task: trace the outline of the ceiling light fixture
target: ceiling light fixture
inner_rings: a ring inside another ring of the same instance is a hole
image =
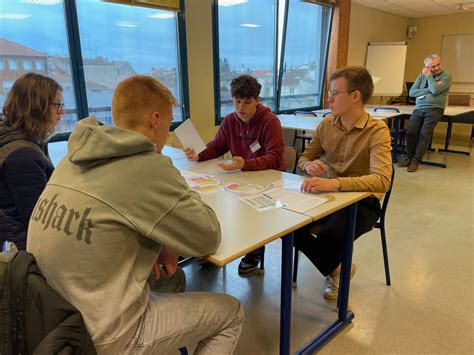
[[[256,28],[261,26],[257,24],[246,23],[242,23],[244,24],[239,25],[243,27]]]
[[[22,3],[37,5],[44,5],[49,6],[56,5],[64,2],[62,1],[64,0],[21,0]]]
[[[175,14],[173,13],[157,13],[147,16],[149,18],[159,19],[162,20],[171,19],[175,17]]]
[[[17,20],[23,20],[31,16],[29,14],[13,13],[0,13],[0,19]]]
[[[218,0],[218,5],[220,6],[227,7],[239,5],[243,4],[248,2],[248,0]]]
[[[135,28],[139,26],[135,23],[129,22],[116,22],[116,26],[121,27],[131,28]]]

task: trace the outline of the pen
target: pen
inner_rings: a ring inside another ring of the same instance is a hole
[[[272,197],[264,193],[261,194],[269,199],[272,199]]]

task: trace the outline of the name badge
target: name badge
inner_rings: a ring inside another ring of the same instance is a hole
[[[254,153],[260,149],[261,147],[261,146],[257,140],[250,144],[250,146],[251,152]]]

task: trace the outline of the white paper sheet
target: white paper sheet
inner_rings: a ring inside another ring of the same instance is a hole
[[[240,198],[240,200],[248,204],[260,212],[283,207],[282,203],[279,201],[277,201],[268,196],[264,194],[259,194],[261,195],[255,195],[243,197]]]
[[[300,192],[291,191],[286,189],[274,187],[269,189],[265,191],[264,195],[276,201],[280,201],[284,206],[284,208],[300,213],[303,213],[324,203],[328,201],[327,199],[317,196]]]
[[[269,185],[270,186],[274,187],[278,187],[298,192],[301,192],[301,186],[303,182],[304,181],[299,181],[283,179],[274,182]]]
[[[186,119],[180,126],[176,128],[174,132],[181,142],[184,147],[194,149],[195,153],[198,154],[203,151],[206,147],[201,137],[190,119]]]

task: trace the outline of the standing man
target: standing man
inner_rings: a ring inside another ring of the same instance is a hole
[[[312,140],[299,160],[299,168],[312,177],[305,180],[301,187],[302,191],[313,193],[329,191],[366,191],[371,192],[370,196],[358,202],[355,232],[355,239],[371,230],[381,214],[380,199],[389,188],[392,174],[391,141],[388,127],[383,121],[372,118],[364,109],[364,105],[371,97],[374,87],[370,73],[364,67],[348,67],[339,69],[330,76],[329,106],[332,114],[326,116],[318,126]],[[346,211],[340,210],[306,227],[295,232],[294,244],[297,249],[301,250],[326,278],[327,286],[324,292],[324,297],[331,300],[338,299],[339,278],[344,244]],[[351,277],[355,274],[355,265],[352,264]],[[329,178],[321,178],[326,172]],[[321,161],[322,156],[326,162]]]
[[[202,161],[208,160],[219,157],[230,151],[233,156],[234,162],[230,164],[218,163],[223,170],[232,170],[241,169],[247,171],[253,171],[271,169],[284,170],[283,154],[284,150],[284,142],[283,131],[279,119],[273,114],[269,108],[262,105],[259,97],[261,86],[255,78],[249,75],[242,75],[233,79],[231,83],[231,93],[235,110],[224,118],[214,139],[207,144],[207,148],[198,155],[193,149],[187,148],[183,149],[188,159]],[[241,261],[238,269],[240,274],[246,274],[256,270],[260,262],[264,246],[246,255]]]
[[[196,193],[190,190],[185,181],[169,159],[160,153],[166,141],[172,118],[172,109],[176,102],[170,91],[154,78],[146,76],[132,76],[119,83],[112,98],[112,114],[115,126],[103,126],[93,116],[79,121],[69,139],[67,156],[59,164],[36,205],[29,223],[27,250],[34,254],[41,269],[52,288],[80,311],[99,354],[162,354],[177,353],[179,348],[196,349],[194,353],[232,354],[239,338],[243,320],[243,311],[239,301],[229,295],[210,293],[152,293],[146,281],[151,272],[161,281],[160,291],[172,292],[177,268],[177,254],[185,256],[201,256],[215,252],[220,244],[220,226],[215,213]]]
[[[447,98],[451,86],[452,78],[448,72],[442,70],[439,56],[435,54],[431,54],[424,59],[425,66],[413,85],[409,92],[409,96],[416,97],[416,107],[411,116],[409,122],[407,134],[406,153],[405,157],[401,159],[398,165],[400,167],[407,167],[407,172],[414,172],[418,170],[418,166],[422,159],[429,145],[435,126],[443,116]]]

